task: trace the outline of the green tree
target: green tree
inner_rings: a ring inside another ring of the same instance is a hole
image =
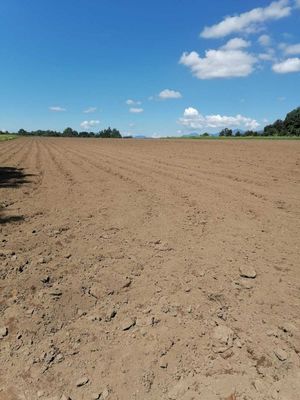
[[[69,127],[68,127],[63,131],[62,136],[69,137],[71,137],[78,136],[78,132]]]
[[[21,128],[20,130],[19,128],[18,134],[23,136],[28,134],[29,133],[25,130]]]
[[[232,136],[232,132],[233,133],[231,129],[225,128],[220,132],[219,136],[224,136],[228,137]]]

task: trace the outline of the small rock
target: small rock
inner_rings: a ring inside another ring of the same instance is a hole
[[[256,278],[256,272],[253,267],[243,265],[245,266],[240,266],[239,271],[240,269],[240,275],[241,277],[253,279]]]
[[[89,381],[89,378],[86,377],[82,377],[78,379],[76,383],[76,386],[79,387],[86,385]]]
[[[114,308],[110,310],[105,317],[105,322],[109,322],[113,320],[112,319],[116,316],[117,312]]]
[[[41,264],[47,263],[46,262],[46,261],[45,257],[41,257],[38,259],[38,263]]]
[[[39,398],[43,396],[44,395],[44,391],[41,390],[37,392],[37,397]]]
[[[225,351],[220,351],[221,350],[223,349],[219,349],[219,351],[220,355],[223,359],[227,359],[233,356],[234,353],[233,353],[232,349],[228,348],[230,349],[226,349]]]
[[[0,339],[6,337],[8,334],[8,328],[6,327],[1,327],[0,330]]]
[[[131,285],[132,281],[133,280],[127,277],[122,285],[122,288],[127,288]]]
[[[86,315],[86,312],[81,309],[79,309],[78,308],[77,313],[79,317]]]
[[[276,349],[274,352],[276,356],[280,361],[284,361],[287,360],[288,356],[288,354],[282,349]]]
[[[233,340],[234,336],[234,332],[228,327],[223,325],[219,325],[214,329],[213,336],[217,341],[223,345],[230,346],[232,345]]]
[[[136,321],[135,320],[130,318],[126,318],[122,323],[121,328],[124,331],[128,330],[132,327],[134,326]]]
[[[253,282],[249,281],[249,279],[243,279],[238,282],[239,286],[243,289],[252,289],[253,287]]]
[[[28,309],[26,312],[26,315],[29,317],[31,317],[33,314],[35,310],[34,308],[30,308],[32,309]]]
[[[154,317],[152,316],[142,316],[136,320],[136,325],[140,327],[153,326],[154,322]]]
[[[55,357],[56,362],[60,362],[64,360],[64,356],[60,353],[56,356],[56,359]]]
[[[167,369],[168,365],[168,363],[166,361],[162,360],[159,365],[161,367],[159,368],[166,369]]]
[[[102,393],[101,396],[101,400],[103,399],[104,400],[108,398],[109,396],[109,392],[107,388],[105,388]]]
[[[91,396],[90,400],[91,399],[92,400],[96,400],[100,399],[101,395],[101,393],[92,393]]]
[[[264,392],[264,387],[265,389],[264,382],[263,384],[262,380],[258,379],[256,379],[253,383],[254,386],[257,391],[257,392],[261,393]]]

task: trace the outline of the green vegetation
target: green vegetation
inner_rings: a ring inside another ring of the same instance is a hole
[[[251,131],[241,132],[237,131],[234,135],[232,129],[225,128],[220,132],[219,136],[224,137],[229,137],[233,136],[238,137],[274,137],[278,138],[295,137],[300,137],[300,106],[287,114],[285,120],[277,120],[272,124],[265,126],[262,132]]]
[[[25,129],[21,129],[15,134],[7,134],[7,136],[15,136],[13,137],[22,136],[41,136],[62,137],[75,137],[98,138],[122,138],[121,133],[117,129],[113,129],[109,128],[102,130],[97,133],[84,131],[79,132],[69,127],[62,132],[50,130],[46,130],[26,131]],[[2,136],[0,131],[0,137]]]
[[[264,130],[263,134],[266,136],[300,136],[300,106],[287,114],[285,119],[284,121],[280,120],[275,121],[274,123],[265,127]]]
[[[17,136],[13,134],[6,133],[0,132],[0,142],[3,141],[11,140],[16,138]]]

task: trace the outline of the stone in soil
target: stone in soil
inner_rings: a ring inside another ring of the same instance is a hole
[[[288,356],[288,354],[282,349],[276,349],[274,352],[276,356],[280,361],[284,361],[287,360]]]
[[[246,266],[244,265],[239,268],[241,277],[253,279],[256,278],[256,272],[254,268],[250,266]]]
[[[89,381],[89,378],[86,377],[82,377],[78,379],[76,383],[76,386],[79,387],[86,385]]]
[[[1,327],[0,330],[0,338],[3,338],[7,336],[8,334],[8,328],[6,327]]]
[[[122,323],[121,325],[121,329],[124,331],[128,330],[135,325],[135,320],[134,320],[130,318],[126,318]]]

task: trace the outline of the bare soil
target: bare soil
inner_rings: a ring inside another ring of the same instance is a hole
[[[300,399],[300,274],[299,270],[300,194],[300,142],[288,141],[99,140],[95,139],[26,138],[0,143],[0,274],[0,400],[66,399],[79,400],[105,399],[134,400],[255,400],[259,399],[296,400]]]

